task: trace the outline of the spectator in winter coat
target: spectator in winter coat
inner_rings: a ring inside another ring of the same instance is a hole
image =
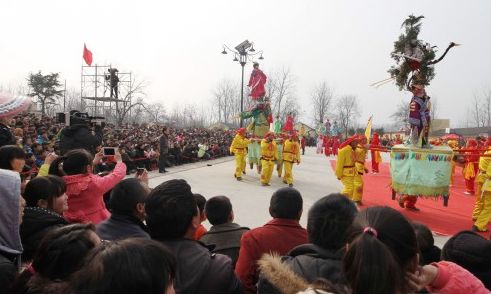
[[[491,290],[491,241],[488,240],[476,233],[471,231],[462,231],[450,238],[445,244],[442,249],[442,260],[453,262],[464,268],[481,280],[488,290]]]
[[[209,231],[202,236],[200,240],[203,243],[208,246],[214,246],[213,253],[220,253],[229,256],[232,260],[234,268],[238,258],[240,246],[240,241],[243,234],[249,230],[249,228],[243,227],[233,222],[234,220],[234,215],[231,202],[226,196],[216,196],[211,198],[206,202],[205,209],[205,214],[212,226]]]
[[[0,169],[0,258],[0,294],[9,293],[10,286],[18,270],[20,263],[20,255],[23,249],[19,232],[19,227],[22,220],[23,210],[25,205],[25,201],[20,195],[21,182],[19,174],[13,171]]]
[[[331,194],[316,201],[309,211],[307,229],[310,244],[300,245],[291,250],[288,255],[283,257],[282,261],[297,275],[308,282],[313,283],[320,279],[326,279],[335,284],[344,284],[345,282],[342,273],[342,259],[348,236],[348,231],[352,224],[353,220],[357,213],[357,209],[354,203],[341,194]],[[265,273],[261,270],[261,277],[258,287],[258,293],[267,293],[269,294],[280,293],[269,281],[274,273],[268,272]],[[264,256],[261,260],[268,259]]]
[[[24,193],[24,197],[26,201],[26,206],[24,212],[23,221],[20,227],[20,234],[24,250],[22,254],[22,261],[27,262],[31,261],[43,237],[51,230],[69,224],[62,215],[68,208],[65,182],[59,177],[50,175],[51,176],[37,177],[27,183]]]
[[[307,231],[299,225],[299,221],[302,215],[303,203],[301,194],[295,188],[286,187],[278,190],[271,196],[269,211],[273,219],[263,226],[247,232],[242,236],[239,255],[235,270],[239,278],[243,283],[246,293],[256,293],[256,284],[258,280],[258,273],[257,262],[264,253],[269,253],[274,252],[280,255],[286,255],[290,250],[299,245],[307,243]]]
[[[190,186],[183,180],[171,180],[161,184],[152,190],[145,206],[147,216],[146,220],[151,237],[167,246],[176,257],[178,266],[175,279],[174,286],[177,294],[212,293],[242,293],[241,284],[234,274],[230,258],[224,255],[211,253],[208,248],[193,239],[200,222],[199,212]]]
[[[134,237],[151,239],[147,232],[147,228],[144,223],[145,217],[145,202],[151,190],[142,182],[136,178],[130,178],[122,181],[117,184],[112,191],[110,200],[111,216],[101,223],[97,225],[96,232],[103,240],[108,240],[112,241]]]
[[[106,176],[101,177],[92,173],[93,162],[99,163],[102,157],[102,153],[97,153],[93,161],[92,156],[86,150],[80,149],[76,149],[68,152],[64,155],[57,158],[50,167],[50,174],[52,170],[58,171],[62,175],[67,187],[68,203],[68,209],[64,215],[67,220],[71,222],[90,222],[97,224],[108,218],[110,214],[103,201],[103,195],[114,187],[120,181],[125,177],[126,171],[126,165],[122,162],[121,155],[117,151],[115,157],[116,165],[112,173]]]

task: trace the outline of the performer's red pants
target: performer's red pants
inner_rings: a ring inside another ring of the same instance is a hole
[[[415,205],[417,201],[418,197],[417,196],[413,196],[405,195],[403,199],[404,205],[407,208],[411,208],[415,207]]]
[[[475,193],[475,177],[469,179],[465,179],[466,191],[473,194]],[[474,169],[476,174],[480,173],[479,172],[479,170],[478,163],[474,163]]]
[[[378,173],[379,171],[379,163],[375,161],[375,152],[373,151],[371,151],[371,158],[372,172],[374,172]]]

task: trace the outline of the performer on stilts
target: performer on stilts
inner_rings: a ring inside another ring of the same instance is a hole
[[[277,148],[276,143],[274,140],[274,134],[271,132],[267,132],[264,138],[261,142],[261,164],[262,168],[261,173],[261,184],[264,186],[270,186],[270,182],[271,178],[277,158]]]
[[[479,173],[477,177],[477,194],[473,212],[472,219],[474,223],[472,230],[478,232],[488,232],[488,224],[491,218],[491,156],[491,139],[489,138],[487,139],[485,148],[487,149],[484,154],[485,156],[480,157],[479,162]]]
[[[337,136],[333,138],[332,149],[332,153],[334,156],[338,156],[338,151],[340,144],[339,137]]]
[[[354,179],[356,170],[355,165],[355,150],[359,142],[359,138],[356,134],[348,139],[339,146],[339,151],[336,163],[335,173],[338,180],[340,180],[343,186],[341,193],[351,200],[353,199],[354,189]]]
[[[236,166],[234,176],[238,181],[242,181],[242,174],[245,173],[246,157],[246,149],[251,140],[246,138],[246,128],[241,128],[237,130],[236,135],[233,140],[230,147],[230,153],[234,154]]]
[[[316,153],[318,154],[322,154],[323,152],[324,140],[324,136],[322,135],[318,135],[316,145]]]
[[[297,133],[292,132],[289,139],[284,142],[283,151],[283,163],[284,173],[283,182],[291,187],[293,186],[293,171],[292,173],[294,163],[300,164],[300,146]]]

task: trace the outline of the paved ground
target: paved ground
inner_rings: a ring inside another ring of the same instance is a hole
[[[270,219],[268,210],[270,197],[276,189],[286,186],[275,172],[273,176],[271,186],[267,187],[260,186],[259,176],[255,170],[247,169],[247,174],[243,177],[243,181],[239,182],[233,177],[234,167],[233,156],[221,159],[169,168],[169,172],[165,174],[150,172],[150,186],[154,187],[163,182],[170,179],[184,179],[191,185],[193,192],[202,194],[207,198],[218,195],[225,195],[230,198],[233,205],[235,216],[235,221],[241,225],[253,228],[262,225]],[[293,171],[295,180],[294,187],[300,191],[304,199],[304,213],[301,220],[301,225],[306,226],[306,213],[313,203],[318,199],[331,193],[340,191],[341,186],[330,167],[328,158],[323,155],[315,154],[315,148],[307,148],[300,165],[295,165]],[[448,238],[435,236],[437,245],[441,246]]]

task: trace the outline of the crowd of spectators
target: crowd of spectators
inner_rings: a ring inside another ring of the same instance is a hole
[[[117,147],[128,169],[128,174],[135,172],[138,167],[144,167],[148,170],[157,169],[160,154],[159,139],[162,134],[162,126],[154,124],[126,125],[119,127],[109,124],[103,128],[103,138],[101,147]],[[15,137],[16,145],[22,148],[26,155],[26,163],[23,169],[24,175],[36,174],[38,169],[42,166],[47,157],[53,153],[60,155],[60,132],[63,128],[63,124],[57,123],[56,118],[42,117],[30,113],[15,116],[9,125]],[[170,129],[168,150],[166,166],[180,165],[201,160],[207,160],[230,155],[228,150],[233,136],[233,132],[224,130],[214,130],[202,128],[192,129]],[[103,158],[101,163],[97,164],[98,171],[112,170],[115,165]]]

